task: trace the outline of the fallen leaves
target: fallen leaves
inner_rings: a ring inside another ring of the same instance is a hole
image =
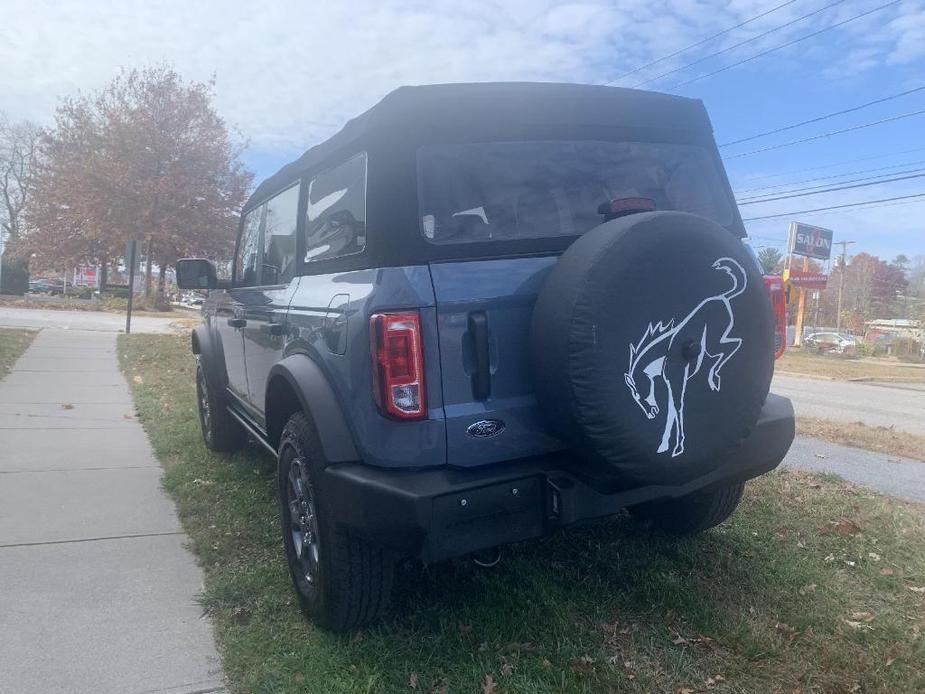
[[[884,567],[880,569],[880,574],[884,576],[891,576],[895,573],[894,569],[893,569],[889,567]]]
[[[142,385],[144,384],[144,380],[143,379],[140,375],[135,375],[133,378],[133,382],[138,385]]]
[[[911,586],[907,585],[906,587],[913,592],[925,594],[925,586]]]
[[[819,534],[823,535],[827,535],[834,531],[842,535],[854,535],[861,532],[861,528],[859,524],[847,518],[840,518],[819,527]]]
[[[775,630],[787,636],[788,640],[792,641],[796,638],[797,634],[797,630],[793,627],[785,623],[779,622],[775,624]]]
[[[799,595],[806,595],[812,593],[814,593],[817,587],[817,584],[809,584],[802,586],[799,590]]]
[[[482,694],[498,694],[499,690],[498,689],[497,684],[490,673],[486,674],[482,684]]]
[[[418,685],[418,677],[416,673],[411,673],[409,677],[408,686],[412,689],[417,689]]]
[[[585,673],[593,670],[594,663],[594,659],[587,655],[582,655],[582,656],[572,659],[569,664],[572,671],[578,673]]]

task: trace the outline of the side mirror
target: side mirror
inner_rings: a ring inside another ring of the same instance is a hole
[[[177,260],[176,269],[177,286],[182,289],[213,289],[221,287],[219,282],[214,264],[208,260],[196,258],[186,258]]]

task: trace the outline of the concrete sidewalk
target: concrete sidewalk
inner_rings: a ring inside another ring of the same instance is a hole
[[[784,465],[810,471],[834,473],[850,481],[872,488],[889,495],[925,504],[925,462],[886,454],[848,447],[813,438],[798,436],[783,462]]]
[[[0,327],[41,329],[51,328],[75,331],[99,331],[117,333],[125,329],[125,314],[96,311],[64,310],[34,308],[22,308],[3,306],[0,309]],[[177,321],[191,318],[199,318],[195,313],[183,314],[177,312],[163,317],[132,315],[132,333],[177,333]]]
[[[172,504],[159,489],[161,471],[140,424],[134,420],[131,396],[116,363],[114,334],[45,329],[0,384],[0,694],[62,693],[127,694],[187,694],[223,691],[223,679],[209,624],[194,599],[201,586],[201,572],[188,550]]]

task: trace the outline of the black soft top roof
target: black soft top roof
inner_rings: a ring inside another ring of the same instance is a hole
[[[614,87],[575,84],[510,82],[506,83],[468,83],[399,87],[364,113],[351,120],[336,134],[316,146],[260,184],[245,206],[245,212],[307,173],[338,163],[331,158],[343,150],[373,149],[379,143],[402,141],[411,144],[432,137],[435,128],[461,139],[468,132],[481,139],[496,129],[499,138],[507,138],[514,127],[533,125],[575,127],[600,126],[674,131],[678,135],[688,134],[694,140],[712,139],[712,128],[701,101],[659,93]]]

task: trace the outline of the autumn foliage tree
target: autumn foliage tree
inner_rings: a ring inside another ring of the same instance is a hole
[[[159,267],[158,299],[163,302],[165,269],[173,265],[178,257],[200,254],[218,258],[230,256],[238,210],[244,202],[253,176],[240,163],[241,144],[234,141],[228,127],[212,106],[213,83],[185,82],[176,71],[166,66],[123,72],[99,93],[64,99],[56,111],[55,126],[41,134],[23,235],[23,246],[41,266],[63,267],[82,262],[105,263],[122,256],[128,238],[137,239],[147,259],[146,287],[150,287],[152,263]]]

